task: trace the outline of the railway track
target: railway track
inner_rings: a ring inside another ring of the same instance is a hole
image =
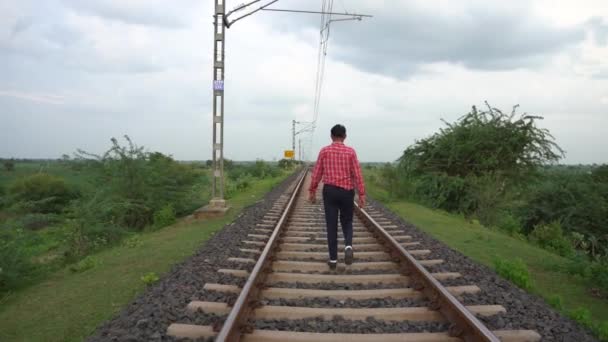
[[[442,283],[461,277],[457,272],[430,272],[426,269],[441,264],[444,260],[431,258],[432,252],[403,232],[378,211],[355,208],[354,235],[355,262],[350,266],[339,263],[338,270],[332,272],[327,265],[327,250],[322,205],[308,203],[306,199],[309,177],[305,170],[286,193],[281,196],[245,241],[241,241],[241,252],[249,257],[236,257],[229,260],[232,264],[254,265],[237,269],[218,269],[221,273],[245,280],[243,286],[205,283],[204,290],[223,293],[237,299],[229,302],[191,301],[186,308],[191,314],[210,314],[227,317],[222,324],[200,325],[173,323],[168,327],[167,335],[179,338],[214,338],[218,341],[453,341],[538,341],[542,337],[532,330],[509,330],[491,331],[478,320],[476,316],[491,316],[506,311],[500,305],[483,305],[465,306],[457,299],[464,294],[484,295],[475,284],[443,287]]]

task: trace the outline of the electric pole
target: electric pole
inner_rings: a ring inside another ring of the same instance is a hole
[[[295,154],[295,145],[296,127],[296,120],[292,120],[292,152],[293,150]]]
[[[225,34],[227,29],[236,22],[261,10],[267,10],[287,12],[336,15],[350,17],[353,19],[360,20],[371,15],[343,13],[273,9],[266,8],[280,0],[269,0],[264,4],[230,21],[229,16],[263,0],[254,0],[240,5],[226,13],[226,0],[214,0],[215,7],[214,14],[214,25],[213,86],[213,118],[212,149],[213,167],[212,198],[209,205],[196,211],[194,215],[212,216],[218,213],[223,214],[227,209],[224,190],[224,115],[225,45]],[[295,154],[295,128],[296,120],[293,124],[293,132],[292,147]]]
[[[213,207],[225,208],[224,191],[223,147],[224,105],[224,84],[225,26],[224,20],[225,12],[225,0],[215,0],[214,44],[213,83],[213,153],[213,182],[212,199],[210,205]]]
[[[296,136],[302,133],[309,132],[313,130],[315,125],[311,122],[304,122],[293,120],[292,121],[292,151],[294,151],[294,159],[296,159],[296,154],[295,156],[296,150]],[[307,124],[309,125],[299,131],[296,131],[296,124]],[[300,148],[301,146],[301,140],[300,142]]]

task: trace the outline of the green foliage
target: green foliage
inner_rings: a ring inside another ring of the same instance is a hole
[[[507,212],[501,211],[496,214],[497,216],[495,224],[498,228],[508,233],[512,236],[520,236],[521,232],[521,225],[519,221],[516,217],[511,214]]]
[[[99,260],[98,260],[92,256],[88,256],[74,264],[69,267],[69,270],[74,273],[80,273],[93,268],[99,265],[100,264]]]
[[[568,274],[574,275],[578,276],[586,281],[592,289],[601,291],[604,295],[608,294],[608,257],[600,257],[595,260],[591,260],[580,253],[571,258],[564,268]]]
[[[176,217],[174,209],[171,204],[167,204],[159,210],[155,212],[153,220],[154,222],[154,226],[158,228],[168,226],[176,222]]]
[[[73,199],[77,197],[77,193],[71,189],[69,187],[62,178],[43,173],[40,173],[17,179],[9,187],[9,193],[19,208],[27,212],[42,213],[59,213]]]
[[[70,218],[66,223],[64,240],[67,248],[66,256],[71,259],[77,259],[107,245],[121,240],[127,233],[126,231],[109,220],[105,216],[109,209],[115,205],[102,198],[94,197],[87,200],[84,199],[73,205],[70,209]]]
[[[516,119],[516,105],[511,114],[506,114],[501,111],[486,104],[488,109],[482,112],[474,106],[471,112],[465,115],[456,122],[452,124],[444,122],[447,127],[442,129],[431,137],[417,141],[414,145],[406,149],[399,161],[400,167],[408,174],[436,173],[462,177],[473,175],[479,176],[493,173],[522,174],[535,169],[538,165],[548,162],[557,161],[563,153],[554,141],[548,130],[536,127],[536,121],[543,117],[529,115],[525,113]]]
[[[112,138],[112,147],[102,156],[96,156],[83,151],[78,151],[81,157],[94,157],[93,161],[97,164],[98,176],[96,181],[104,186],[94,195],[106,204],[100,208],[99,220],[118,226],[139,230],[154,223],[154,213],[160,212],[168,203],[172,206],[175,215],[182,214],[192,209],[191,197],[191,191],[194,186],[203,176],[190,165],[182,164],[175,161],[170,157],[157,152],[153,153],[146,152],[143,147],[136,146],[126,135],[127,146],[121,146],[117,139]]]
[[[38,230],[46,227],[52,224],[59,222],[60,220],[59,216],[55,214],[28,213],[20,217],[16,220],[16,224],[26,229],[33,230]]]
[[[598,337],[601,341],[608,341],[608,321],[604,321],[604,322],[599,323],[594,330]]]
[[[596,183],[608,185],[608,164],[604,164],[594,169],[591,174],[592,178]]]
[[[514,194],[512,190],[516,185],[524,183],[538,167],[544,163],[556,161],[564,154],[546,129],[538,128],[536,124],[541,117],[524,114],[516,118],[516,105],[510,115],[488,105],[484,112],[473,107],[471,112],[465,115],[454,123],[446,123],[446,127],[430,137],[420,140],[405,150],[399,160],[397,169],[392,171],[389,179],[399,179],[393,185],[405,196],[435,208],[477,217],[483,224],[491,226],[498,224],[500,212],[506,210],[505,206]]]
[[[549,305],[556,309],[560,311],[564,309],[563,300],[561,296],[557,295],[552,295],[552,296],[548,298],[548,301]]]
[[[528,290],[532,288],[532,281],[526,264],[521,259],[509,260],[496,259],[494,262],[494,266],[497,273],[503,277],[511,281],[518,286],[524,289]]]
[[[591,318],[591,314],[588,309],[584,308],[578,308],[568,313],[568,316],[572,319],[581,324],[585,326],[590,327],[592,326]]]
[[[0,293],[14,288],[20,285],[26,281],[26,277],[33,268],[33,266],[28,255],[23,247],[23,240],[25,239],[24,232],[18,229],[10,232],[3,229],[0,232]]]
[[[140,278],[142,282],[147,285],[151,285],[157,282],[159,279],[158,275],[154,272],[151,272],[144,275]]]
[[[232,164],[231,168],[227,171],[227,176],[225,180],[225,197],[228,199],[232,198],[237,193],[245,190],[252,186],[256,179],[264,179],[279,176],[281,172],[279,167],[267,163],[261,160],[259,160],[254,163]]]
[[[142,239],[138,236],[140,235],[134,235],[124,240],[124,245],[130,248],[135,248],[140,247],[143,243]]]
[[[301,163],[293,159],[288,159],[282,158],[284,159],[279,160],[278,165],[279,168],[284,169],[291,169],[295,167]]]
[[[597,185],[592,180],[588,174],[580,174],[562,171],[549,171],[544,174],[542,181],[528,190],[528,198],[518,211],[525,233],[529,232],[536,226],[556,221],[560,222],[566,232],[577,232],[587,235],[594,235],[601,236],[608,233],[608,206],[606,201],[602,196]]]
[[[7,160],[3,160],[3,166],[7,172],[11,172],[14,171],[15,167],[15,164],[14,159],[5,159]]]
[[[410,199],[430,207],[461,214],[468,218],[475,218],[485,226],[499,228],[519,237],[529,236],[530,240],[542,247],[564,256],[573,256],[574,249],[583,250],[593,259],[608,254],[608,165],[587,167],[563,166],[546,166],[563,156],[563,151],[555,142],[549,131],[536,126],[541,117],[524,114],[516,117],[516,106],[509,115],[489,106],[485,111],[473,107],[472,111],[453,123],[449,123],[437,133],[419,141],[407,148],[399,159],[397,167],[387,164],[380,171],[381,180],[377,182],[393,197]]]
[[[589,266],[589,271],[588,269],[590,283],[595,287],[600,289],[606,294],[608,294],[608,257],[604,257],[596,261],[592,261]]]
[[[549,224],[536,226],[529,235],[530,241],[548,250],[550,250],[562,256],[572,256],[574,253],[574,249],[571,242],[564,234],[560,223],[556,221]]]
[[[0,184],[0,210],[8,204],[8,199],[6,195],[6,191],[4,186],[2,185],[4,184]]]

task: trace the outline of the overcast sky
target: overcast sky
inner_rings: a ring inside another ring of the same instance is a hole
[[[330,126],[342,122],[348,129],[347,143],[355,147],[362,161],[393,161],[416,139],[427,137],[442,126],[441,119],[453,121],[484,101],[507,111],[517,103],[523,111],[545,117],[539,125],[550,130],[567,153],[564,163],[608,163],[608,1],[604,0],[431,0],[334,0],[334,10],[373,14],[373,19],[332,23],[318,130],[313,138],[312,155],[328,140]],[[97,153],[109,148],[110,138],[128,134],[137,144],[187,160],[211,158],[211,131],[213,0],[0,0],[0,157],[56,158],[80,148]],[[291,146],[291,119],[310,121],[313,111],[319,16],[261,12],[236,23],[227,32],[225,156],[235,160],[280,159],[283,150]],[[281,0],[272,7],[319,10],[322,0]],[[245,1],[226,0],[229,9]]]

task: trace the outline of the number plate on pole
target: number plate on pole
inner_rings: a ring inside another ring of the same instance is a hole
[[[224,81],[222,80],[214,80],[213,85],[214,90],[224,90]]]

